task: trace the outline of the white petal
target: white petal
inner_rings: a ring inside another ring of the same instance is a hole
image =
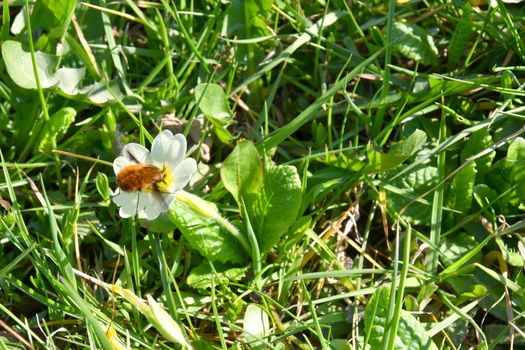
[[[177,134],[173,136],[169,130],[165,130],[154,139],[152,146],[152,157],[157,166],[161,167],[166,164],[172,170],[183,160],[186,152],[186,138],[181,134]]]
[[[113,163],[113,168],[116,175],[120,172],[121,169],[129,165],[133,164],[135,164],[128,159],[128,158],[121,156],[120,156],[116,158]]]
[[[131,143],[125,145],[122,152],[122,156],[128,159],[134,163],[151,163],[150,151],[143,146],[139,144],[135,143]]]
[[[120,206],[119,215],[124,218],[127,218],[135,215],[137,211],[138,196],[139,192],[131,192],[119,191],[119,193],[113,196],[112,200],[116,205]]]
[[[152,149],[152,157],[154,162],[158,162],[162,164],[166,163],[167,159],[169,159],[169,151],[171,143],[173,136],[170,130],[164,130],[157,135],[153,141],[151,151]]]
[[[197,168],[197,164],[194,158],[186,158],[180,163],[178,165],[173,171],[172,175],[173,177],[173,181],[171,185],[168,190],[170,192],[174,192],[183,189],[187,184],[195,172]]]
[[[169,162],[173,168],[177,166],[180,162],[182,162],[185,156],[187,149],[187,143],[186,139],[183,134],[175,134],[173,138],[170,149],[170,154],[171,158]]]
[[[128,203],[133,200],[136,200],[138,193],[134,192],[128,192],[118,189],[112,199],[114,203],[120,206],[124,205]]]
[[[139,196],[138,207],[138,214],[139,218],[145,218],[145,208],[146,208],[150,205],[151,193],[149,192],[140,192]]]
[[[163,197],[158,193],[153,192],[149,193],[145,193],[144,200],[140,203],[141,211],[139,216],[148,220],[153,220],[158,217],[163,210],[164,205],[164,201]]]
[[[151,205],[151,203],[153,200],[154,193],[152,192],[140,192],[139,195],[139,200],[138,205],[139,211]]]
[[[169,193],[163,193],[162,196],[163,194],[164,203],[163,212],[168,211],[170,207],[176,196],[176,193],[171,193],[171,192]]]
[[[125,218],[133,217],[135,215],[135,211],[127,211],[126,208],[122,207],[120,207],[119,212],[120,217]]]

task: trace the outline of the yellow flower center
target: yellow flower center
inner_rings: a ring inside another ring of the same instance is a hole
[[[173,180],[173,176],[170,172],[168,167],[164,165],[162,171],[163,175],[164,175],[162,180],[158,182],[155,183],[155,190],[159,192],[164,193],[168,192],[168,190]]]
[[[146,192],[148,193],[152,192],[167,193],[170,186],[173,180],[173,177],[170,172],[168,166],[164,165],[161,172],[160,173],[161,178],[159,179],[155,179],[151,184],[151,185],[141,189],[142,192]]]

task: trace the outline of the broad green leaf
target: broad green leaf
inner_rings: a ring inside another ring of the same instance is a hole
[[[450,266],[450,265],[466,255],[470,251],[471,251],[477,246],[478,242],[470,235],[464,232],[460,232],[452,236],[449,236],[441,241],[440,254],[441,252],[441,260],[446,267]],[[471,260],[469,260],[468,264],[472,264],[476,262],[481,262],[482,257],[481,253],[477,253]]]
[[[245,62],[245,77],[251,77],[257,74],[261,71],[258,63],[265,61],[267,51],[263,49],[263,45],[268,45],[268,42],[273,41],[272,34],[275,34],[268,30],[270,10],[274,1],[272,0],[231,0],[225,19],[227,34],[235,40],[240,39],[246,42],[250,42],[250,45],[237,45],[234,53],[236,61]],[[263,100],[260,82],[255,82],[250,84],[249,104],[258,104]],[[263,44],[256,43],[256,39],[266,37],[267,42]],[[253,107],[257,109],[256,105]]]
[[[17,41],[7,40],[2,45],[2,56],[4,60],[8,74],[15,83],[19,86],[26,89],[37,89],[37,84],[34,74],[31,56],[30,52],[23,49],[21,43]],[[59,79],[53,72],[58,63],[58,57],[56,56],[40,52],[35,52],[36,64],[41,87],[44,89],[54,86],[58,83]]]
[[[384,153],[376,149],[369,145],[364,153],[360,154],[352,154],[348,155],[342,154],[329,154],[325,160],[326,163],[337,167],[355,172],[361,172],[367,174],[389,171],[399,165],[419,151],[426,142],[427,137],[424,131],[417,129],[405,139],[392,144],[389,152]]]
[[[493,84],[501,79],[494,76],[480,76],[482,75],[463,77],[457,77],[453,80],[450,80],[440,75],[434,74],[427,75],[423,74],[418,74],[418,77],[426,77],[427,80],[420,80],[418,86],[418,90],[406,96],[406,94],[402,94],[392,97],[392,103],[394,103],[402,98],[407,98],[409,103],[422,102],[428,102],[430,100],[437,100],[444,96],[452,96],[461,95],[473,90],[473,86],[477,86],[483,84]],[[361,109],[369,108],[366,105],[358,104]]]
[[[228,105],[227,98],[222,87],[218,84],[204,83],[196,86],[195,89],[195,101],[200,104],[198,106],[204,115],[215,127],[215,132],[217,136],[222,142],[227,143],[234,139],[234,138],[226,128],[231,122],[233,118],[233,115]]]
[[[422,63],[423,64],[437,66],[439,63],[438,56],[438,52],[432,38],[425,30],[418,26],[405,23],[397,22],[393,24],[393,30],[392,37],[397,39],[393,45],[394,49],[409,58]]]
[[[496,163],[486,175],[486,183],[490,188],[494,190],[499,194],[507,192],[507,194],[500,198],[498,202],[501,211],[515,213],[518,209],[520,204],[525,198],[525,140],[520,137],[516,137],[508,147],[506,158]]]
[[[394,143],[388,153],[382,153],[374,149],[370,149],[367,155],[368,160],[368,164],[363,171],[367,173],[381,172],[390,170],[400,164],[413,155],[425,144],[427,138],[426,134],[422,130],[416,129],[413,133],[404,140]]]
[[[327,133],[326,128],[323,122],[319,122],[314,120],[311,125],[311,133],[313,137],[313,141],[315,148],[322,149],[326,143],[327,141]]]
[[[120,89],[118,80],[109,82],[109,88],[113,91],[109,91],[106,83],[102,81],[94,83],[88,86],[80,87],[80,85],[85,76],[85,68],[71,68],[63,67],[56,70],[60,57],[37,51],[35,54],[37,69],[41,88],[45,89],[56,87],[65,95],[70,96],[76,96],[80,95],[85,96],[92,103],[100,105],[113,100],[122,98],[123,95]],[[38,88],[33,71],[32,61],[30,52],[24,50],[21,43],[16,41],[9,40],[2,43],[2,54],[6,67],[8,73],[12,80],[19,86],[26,89],[36,89]]]
[[[64,67],[56,70],[59,60],[58,56],[36,51],[35,54],[37,69],[41,89],[46,89],[56,86],[62,90],[66,95],[75,95],[83,92],[78,89],[78,86],[85,75],[85,68],[68,68]],[[31,55],[29,51],[24,50],[21,43],[16,41],[9,40],[2,43],[2,55],[4,59],[8,73],[12,80],[19,86],[26,89],[37,89],[38,87],[34,74]]]
[[[47,121],[38,136],[36,143],[36,148],[40,150],[48,150],[56,146],[57,138],[62,137],[67,131],[72,122],[73,122],[76,115],[76,110],[70,107],[64,107],[52,115]]]
[[[498,193],[494,190],[485,184],[481,184],[474,186],[474,198],[478,204],[481,208],[485,207],[489,203],[494,202],[498,195]],[[494,204],[492,205],[498,205],[496,204],[498,203]]]
[[[384,187],[387,191],[387,204],[390,209],[398,213],[402,210],[401,215],[406,221],[415,224],[430,225],[432,193],[428,194],[422,198],[418,198],[427,192],[436,185],[437,168],[432,166],[424,166],[412,170],[408,173],[403,175],[402,177],[398,177],[388,185]]]
[[[442,279],[453,288],[454,294],[465,300],[481,299],[480,306],[486,309],[493,315],[503,321],[507,319],[505,304],[498,301],[499,297],[505,293],[503,285],[498,282],[479,269],[475,269],[474,265],[467,265],[461,269],[458,273]],[[481,294],[485,291],[485,294]]]
[[[239,263],[245,261],[244,249],[236,239],[216,222],[200,215],[187,206],[175,200],[167,213],[172,222],[176,225],[189,243],[191,247],[197,251],[203,256],[212,261],[228,262],[227,261]],[[207,203],[211,206],[213,204]]]
[[[272,166],[266,172],[263,185],[257,194],[250,195],[245,199],[248,213],[255,233],[257,237],[261,253],[267,252],[278,242],[280,238],[296,220],[302,201],[302,192],[301,181],[295,167],[286,165]]]
[[[502,257],[507,263],[513,266],[522,268],[521,267],[525,266],[525,261],[518,250],[513,248],[509,247],[509,242],[504,241],[502,238],[497,236],[495,240],[500,249]]]
[[[233,116],[229,108],[227,98],[222,87],[217,84],[210,84],[205,83],[195,86],[195,98],[198,103],[199,101],[199,107],[202,112],[207,118],[215,120],[222,124],[226,124],[230,122]]]
[[[139,219],[140,225],[148,230],[148,232],[161,233],[167,233],[172,232],[177,229],[177,226],[171,221],[167,215],[161,215],[155,219],[151,221],[146,219]]]
[[[33,28],[45,29],[49,36],[53,38],[61,38],[67,29],[74,11],[76,3],[76,0],[40,0],[35,2],[35,3],[31,17]]]
[[[103,200],[109,202],[110,198],[109,180],[106,174],[102,172],[98,172],[96,177],[96,181],[95,182],[98,193],[99,193]]]
[[[273,0],[232,0],[231,5],[228,11],[227,23],[228,32],[240,31],[241,35],[240,38],[245,39],[257,36],[262,36],[267,33],[266,24],[267,14],[273,4]]]
[[[461,17],[458,21],[447,50],[448,68],[450,70],[454,69],[458,63],[465,53],[465,49],[467,46],[473,27],[473,23],[471,17],[471,7],[469,3],[465,2],[462,11],[463,12]]]
[[[466,213],[471,208],[475,181],[477,172],[475,163],[471,162],[466,165],[459,171],[455,174],[448,189],[447,194],[446,205],[448,208],[457,210]]]
[[[92,104],[102,105],[108,102],[114,101],[115,99],[119,100],[125,97],[120,87],[118,80],[114,80],[108,83],[108,87],[103,81],[95,83],[89,86],[75,92],[82,95],[86,95],[86,97]]]
[[[68,68],[65,67],[58,69],[55,75],[59,82],[58,87],[64,94],[72,96],[83,93],[89,91],[91,87],[79,89],[81,82],[84,79],[86,71],[84,67],[80,68]]]
[[[487,288],[484,286],[480,284],[476,284],[472,286],[471,290],[464,292],[459,295],[458,302],[462,302],[475,300],[483,298],[487,293]]]
[[[489,132],[487,128],[482,128],[469,135],[469,136],[462,150],[460,160],[463,164],[469,157],[474,156],[478,153],[482,151],[493,144],[492,137]],[[494,149],[485,155],[479,158],[475,159],[476,168],[481,175],[485,173],[490,170],[494,158],[496,153]]]
[[[349,340],[343,339],[334,339],[330,341],[330,350],[352,350],[352,346],[350,344]]]
[[[263,183],[263,166],[258,152],[254,145],[249,141],[241,141],[224,161],[221,167],[220,174],[225,187],[233,195],[240,207],[241,204],[241,197],[246,197],[248,194],[257,192]]]
[[[365,331],[369,336],[368,343],[371,349],[382,349],[382,343],[388,331],[387,327],[388,307],[389,303],[390,287],[384,286],[379,288],[375,291],[366,308],[364,316],[365,322]],[[414,350],[437,350],[437,347],[427,332],[424,325],[410,313],[402,309],[393,349]]]
[[[477,299],[481,299],[480,304],[498,318],[503,319],[506,317],[504,303],[496,302],[503,291],[503,286],[475,267],[475,263],[482,263],[483,259],[480,247],[480,243],[474,239],[473,234],[462,232],[451,236],[444,238],[440,247],[441,259],[442,263],[448,269],[453,265],[458,263],[469,254],[472,254],[471,258],[461,264],[461,267],[450,271],[450,275],[444,279],[452,288],[458,296],[471,300],[484,290],[478,286],[484,286],[484,289],[491,292],[483,295]]]
[[[213,264],[215,271],[214,273],[208,261],[204,261],[196,267],[192,269],[187,278],[186,283],[193,288],[198,289],[208,289],[212,287],[212,272],[215,286],[220,283],[227,283],[231,281],[239,281],[246,276],[247,267],[233,268],[217,262]]]
[[[366,152],[363,154],[359,154],[356,152],[352,152],[348,154],[341,153],[335,154],[327,154],[327,157],[323,161],[327,164],[337,168],[346,170],[354,172],[362,172],[364,168],[368,165],[367,161]]]
[[[525,199],[525,138],[517,137],[509,146],[506,159],[505,160],[505,168],[510,169],[510,178],[511,186],[516,186],[514,192],[513,190],[513,195],[515,203],[518,203],[524,199]]]
[[[259,339],[263,339],[269,335],[270,327],[269,319],[268,315],[259,305],[253,304],[249,304],[246,309],[243,323],[243,327],[245,334],[246,341],[251,349],[265,349],[267,348],[263,342]]]

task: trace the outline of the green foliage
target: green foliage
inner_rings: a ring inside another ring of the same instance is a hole
[[[47,31],[50,38],[62,38],[68,28],[71,18],[74,13],[73,11],[76,5],[76,0],[43,0],[35,3],[31,16],[31,20],[34,27],[44,29]]]
[[[472,162],[466,164],[463,168],[456,173],[452,179],[446,197],[446,207],[453,210],[464,213],[468,212],[472,206],[473,195],[476,176],[477,171],[476,167],[476,163]]]
[[[473,156],[477,157],[475,159],[476,168],[480,175],[485,174],[489,171],[492,165],[493,160],[496,154],[494,150],[489,151],[486,155],[479,157],[476,156],[480,151],[481,152],[490,147],[493,143],[492,137],[487,129],[483,128],[471,134],[465,143],[464,147],[461,152],[461,156],[460,161],[462,164],[467,161],[469,157]]]
[[[237,201],[239,206],[244,202],[253,229],[257,238],[260,251],[264,253],[268,251],[278,242],[280,238],[296,220],[302,201],[302,190],[301,181],[295,167],[280,165],[269,165],[264,172],[259,154],[251,142],[245,141],[238,144],[234,150],[224,162],[221,171],[221,177],[225,186]]]
[[[246,257],[244,256],[243,251],[238,242],[219,223],[215,222],[195,211],[183,204],[175,201],[167,213],[170,219],[178,228],[185,237],[192,248],[211,261],[228,262],[234,262],[239,263],[244,261]]]
[[[486,243],[486,241],[480,243],[474,239],[471,235],[461,232],[444,240],[440,249],[443,255],[442,261],[450,273],[445,280],[453,289],[460,300],[480,300],[481,305],[490,310],[491,314],[501,319],[505,318],[505,309],[504,304],[497,302],[497,297],[503,290],[503,286],[476,267],[476,263],[482,263],[482,258],[481,249]]]
[[[187,284],[193,288],[203,290],[212,288],[212,278],[214,285],[240,281],[241,279],[245,277],[247,268],[246,267],[236,268],[231,268],[226,265],[218,263],[213,263],[213,270],[209,262],[203,262],[196,267],[192,269],[187,278]]]
[[[513,198],[510,200],[517,204],[525,199],[525,139],[518,137],[509,145],[508,151],[504,166],[509,172],[509,179],[511,184],[516,187],[512,193]]]
[[[290,227],[297,219],[302,200],[302,190],[300,178],[295,167],[283,165],[277,166],[270,166],[267,170],[264,176],[264,182],[260,190],[256,194],[248,196],[246,200],[247,210],[260,246],[261,252],[267,252],[277,243],[282,235],[287,232]]]
[[[470,4],[466,2],[462,9],[462,14],[457,23],[453,34],[447,49],[447,65],[449,70],[455,68],[465,53],[465,49],[469,42],[470,37],[473,29],[473,23],[471,18],[472,14],[472,9]]]
[[[474,1],[401,1],[381,2],[236,0],[232,1],[169,2],[43,0],[30,3],[3,1],[0,82],[0,308],[3,322],[34,348],[67,349],[83,346],[98,349],[142,348],[168,350],[179,344],[197,349],[292,348],[471,348],[518,348],[525,310],[524,243],[525,214],[524,61],[522,4],[499,0],[496,7]],[[164,129],[187,136],[188,156],[197,159],[198,171],[184,190],[176,193],[173,207],[154,221],[121,217],[112,199],[117,180],[111,165],[126,143],[139,143],[149,149],[154,136]],[[0,337],[0,348],[21,347],[10,338]]]
[[[393,36],[397,41],[394,42],[394,48],[402,54],[409,58],[422,63],[423,64],[437,66],[438,64],[438,52],[432,37],[423,29],[416,25],[408,24],[399,22],[395,22],[393,26]]]
[[[72,108],[68,107],[64,107],[51,116],[49,120],[45,124],[38,136],[37,140],[35,144],[37,149],[40,150],[50,151],[57,143],[57,139],[65,135],[68,129],[73,122],[76,115],[76,110]]]
[[[40,88],[45,89],[51,88],[56,86],[63,94],[73,97],[78,96],[84,96],[92,103],[99,104],[114,100],[116,97],[120,97],[119,88],[111,83],[107,90],[104,82],[99,82],[83,87],[81,85],[85,77],[85,67],[75,68],[62,67],[57,69],[57,66],[60,61],[60,57],[39,51],[35,52],[35,59],[36,73],[38,76],[38,83],[34,73],[32,57],[29,51],[24,50],[22,42],[8,40],[2,43],[2,55],[10,78],[19,86],[26,89],[37,89],[40,85]]]
[[[422,131],[417,129],[404,140],[391,145],[389,152],[385,153],[384,154],[373,149],[369,149],[366,155],[367,163],[363,170],[366,173],[382,172],[391,170],[412,156],[423,147],[427,139],[426,134]]]
[[[525,157],[525,140],[521,136],[512,141],[508,148],[506,157],[495,164],[487,175],[487,186],[503,195],[498,202],[501,207],[514,212],[525,198],[525,167],[524,163]]]
[[[366,308],[364,316],[365,322],[365,329],[367,336],[369,346],[373,349],[378,349],[384,346],[383,342],[387,339],[385,336],[389,331],[389,322],[387,318],[388,314],[390,289],[389,287],[380,287],[375,291]],[[438,348],[428,334],[423,324],[409,312],[401,309],[401,314],[398,331],[395,335],[394,349],[420,349],[437,350]]]
[[[269,11],[273,3],[273,0],[250,0],[246,1],[238,0],[232,0],[228,13],[228,31],[230,32],[240,31],[242,33],[241,39],[249,38],[263,35],[267,33],[266,23],[265,22]]]
[[[450,238],[443,241],[440,250],[442,253],[442,258],[446,266],[450,266],[452,263],[457,262],[460,258],[464,256],[475,247],[477,243],[475,239],[471,236],[463,232],[464,233],[459,233]],[[477,262],[481,262],[481,254],[478,253],[474,255],[470,261],[472,263]]]
[[[521,267],[525,265],[525,257],[520,254],[520,252],[512,248],[508,248],[511,242],[507,243],[498,236],[495,240],[500,250],[502,258],[504,261],[512,266]]]
[[[228,124],[232,120],[233,116],[228,106],[226,97],[223,88],[216,84],[199,84],[195,89],[195,98],[199,102],[199,107],[206,117],[220,124]]]
[[[228,34],[235,39],[239,38],[251,42],[251,45],[240,45],[235,53],[238,61],[244,62],[248,62],[248,73],[254,73],[256,62],[263,59],[264,52],[261,44],[257,44],[257,38],[267,36],[272,33],[268,29],[268,20],[269,12],[274,2],[273,0],[232,0],[226,14],[226,29]],[[256,90],[258,85],[251,84]]]
[[[7,71],[12,80],[19,86],[26,89],[35,89],[38,87],[33,68],[31,53],[23,49],[22,43],[17,41],[9,40],[2,43],[2,56],[6,66]],[[54,86],[59,83],[59,78],[53,71],[56,67],[58,63],[58,57],[53,55],[41,52],[35,52],[36,67],[41,89],[46,89]]]
[[[106,174],[101,172],[96,175],[96,187],[98,192],[102,198],[103,200],[108,201],[110,198],[110,193],[109,182],[108,178]]]
[[[249,195],[257,193],[263,183],[263,166],[259,155],[253,143],[246,141],[241,141],[224,161],[220,169],[221,178],[227,190],[233,195],[240,207],[243,198],[248,198]]]
[[[195,98],[201,111],[205,116],[215,127],[215,131],[218,137],[224,142],[228,142],[233,139],[233,137],[226,128],[232,121],[233,116],[229,108],[227,98],[222,87],[216,84],[199,84],[195,89]]]
[[[359,156],[353,156],[349,157],[343,154],[335,155],[329,155],[326,159],[326,163],[348,170],[369,174],[389,171],[401,164],[406,160],[417,153],[423,146],[427,140],[427,136],[422,130],[416,129],[413,133],[404,140],[392,144],[389,151],[385,153],[379,151],[370,145],[367,146],[366,151]]]
[[[399,213],[403,219],[412,224],[422,224],[428,226],[430,225],[431,212],[432,208],[431,203],[431,190],[436,184],[437,168],[432,166],[423,166],[413,170],[406,174],[391,181],[389,186],[386,186],[387,191],[387,206],[395,213]]]

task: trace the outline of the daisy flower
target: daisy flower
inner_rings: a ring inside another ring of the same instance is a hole
[[[151,151],[136,143],[131,143],[124,146],[121,156],[117,157],[113,163],[113,168],[117,177],[118,188],[113,197],[113,202],[120,207],[119,212],[121,217],[126,218],[137,215],[148,220],[154,220],[162,213],[168,210],[177,193],[185,187],[196,170],[197,166],[196,161],[192,158],[185,158],[187,146],[185,137],[181,134],[173,135],[170,130],[165,130],[156,136],[152,144]]]

